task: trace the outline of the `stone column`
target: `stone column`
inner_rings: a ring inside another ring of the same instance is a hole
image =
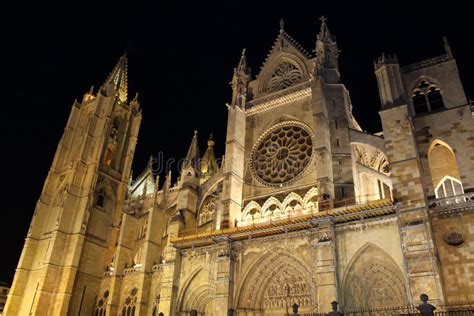
[[[168,243],[163,252],[163,262],[161,263],[162,271],[162,275],[160,293],[160,297],[159,312],[162,312],[166,316],[175,315],[177,294],[181,265],[181,257],[180,252],[171,245],[170,239],[176,236],[183,227],[184,226],[180,215],[176,215],[172,220],[169,226],[168,235]]]
[[[317,291],[317,303],[319,312],[330,312],[332,309],[331,302],[338,299],[336,267],[336,253],[334,225],[331,220],[326,220],[323,222],[319,223],[316,233],[312,242],[311,243],[314,249],[315,255],[315,271]]]
[[[233,257],[232,248],[230,244],[225,244],[219,254],[215,259],[215,267],[216,271],[212,271],[215,276],[215,281],[216,289],[214,301],[214,315],[226,315],[227,311],[232,307],[233,289],[234,282],[233,277],[234,262]]]

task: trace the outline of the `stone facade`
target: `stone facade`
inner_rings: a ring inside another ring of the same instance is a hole
[[[158,175],[153,173],[153,159],[142,174],[130,181],[130,170],[142,114],[137,98],[129,101],[127,94],[127,59],[123,56],[99,92],[87,92],[82,102],[75,103],[36,209],[5,309],[5,315],[226,315],[229,310],[238,315],[282,315],[290,313],[295,302],[303,313],[331,311],[331,302],[337,300],[344,310],[417,304],[421,293],[427,293],[434,304],[474,300],[473,254],[474,222],[474,108],[465,96],[449,45],[445,42],[446,54],[401,68],[395,56],[381,56],[374,65],[380,93],[383,132],[370,134],[363,131],[353,116],[349,92],[341,81],[338,66],[339,49],[323,17],[321,26],[315,45],[315,55],[309,55],[282,27],[258,75],[253,78],[247,64],[244,50],[232,79],[232,100],[228,105],[228,120],[225,159],[219,163],[213,152],[214,142],[210,138],[205,155],[200,157],[195,133],[177,181],[168,173],[161,188]]]

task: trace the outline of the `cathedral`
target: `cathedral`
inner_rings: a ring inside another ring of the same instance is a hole
[[[228,315],[251,316],[292,314],[295,303],[302,314],[331,312],[331,302],[338,301],[341,311],[418,304],[424,292],[434,306],[474,300],[474,106],[465,95],[451,48],[444,39],[445,54],[413,64],[400,65],[395,55],[382,55],[373,63],[380,97],[381,132],[373,134],[364,131],[353,115],[350,95],[339,75],[337,43],[323,16],[312,53],[308,53],[284,29],[283,23],[258,75],[250,72],[244,50],[231,79],[232,98],[226,106],[228,111],[224,159],[216,159],[212,137],[201,157],[195,132],[178,175],[153,173],[153,158],[139,177],[131,178],[131,168],[143,113],[138,97],[130,98],[127,89],[127,56],[122,56],[100,90],[86,92],[80,102],[75,100],[33,215],[4,311],[4,315],[103,315],[142,316]]]

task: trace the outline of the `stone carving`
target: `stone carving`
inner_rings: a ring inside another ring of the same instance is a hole
[[[265,91],[269,92],[273,92],[281,90],[301,82],[303,79],[303,75],[300,69],[295,64],[288,62],[282,62],[273,72],[270,77],[266,85]]]
[[[289,123],[281,123],[276,125],[264,133],[253,148],[251,156],[251,170],[254,177],[260,182],[267,185],[279,186],[288,183],[300,176],[306,169],[312,159],[314,150],[313,143],[312,134],[308,128],[302,124],[294,121]]]
[[[448,245],[453,246],[458,246],[464,243],[464,238],[462,234],[456,231],[452,231],[444,236],[443,235],[443,239]]]
[[[302,307],[310,306],[311,302],[309,287],[306,280],[300,275],[297,275],[287,267],[282,270],[271,280],[266,289],[263,296],[263,308],[266,310],[272,310],[285,309],[295,303]]]
[[[382,152],[374,147],[361,145],[362,144],[356,144],[355,147],[356,161],[359,163],[385,175],[389,175],[390,173],[388,162],[386,155]]]
[[[242,212],[242,219],[240,222],[240,226],[262,223],[306,214],[316,212],[318,211],[318,189],[313,186],[305,195],[303,199],[296,193],[290,192],[281,203],[276,197],[271,197],[266,200],[262,206],[255,201],[251,201],[247,204]]]
[[[268,311],[279,311],[284,312],[287,308],[291,310],[291,306],[295,303],[302,307],[314,307],[313,299],[315,290],[312,286],[310,269],[305,264],[295,257],[291,255],[286,251],[273,251],[264,255],[252,269],[242,284],[238,303],[240,308],[253,308]]]

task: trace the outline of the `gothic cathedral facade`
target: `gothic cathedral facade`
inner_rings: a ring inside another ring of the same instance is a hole
[[[417,303],[421,293],[427,293],[434,304],[474,300],[474,107],[465,95],[450,47],[445,40],[445,55],[401,67],[395,56],[382,56],[374,63],[381,103],[380,114],[383,131],[375,134],[365,133],[353,116],[350,94],[340,79],[337,44],[322,17],[314,55],[308,54],[282,27],[258,75],[253,78],[243,52],[232,79],[232,99],[228,106],[228,118],[224,160],[218,162],[213,151],[214,142],[210,138],[205,154],[200,157],[196,132],[176,182],[169,172],[160,188],[158,175],[153,173],[152,161],[142,174],[132,181],[130,172],[142,116],[139,100],[127,96],[127,58],[123,56],[99,91],[88,91],[81,102],[75,102],[36,207],[5,309],[5,315],[228,315],[285,315],[296,302],[301,313],[330,312],[332,301],[337,300],[343,309],[376,308],[382,306],[402,306]]]

